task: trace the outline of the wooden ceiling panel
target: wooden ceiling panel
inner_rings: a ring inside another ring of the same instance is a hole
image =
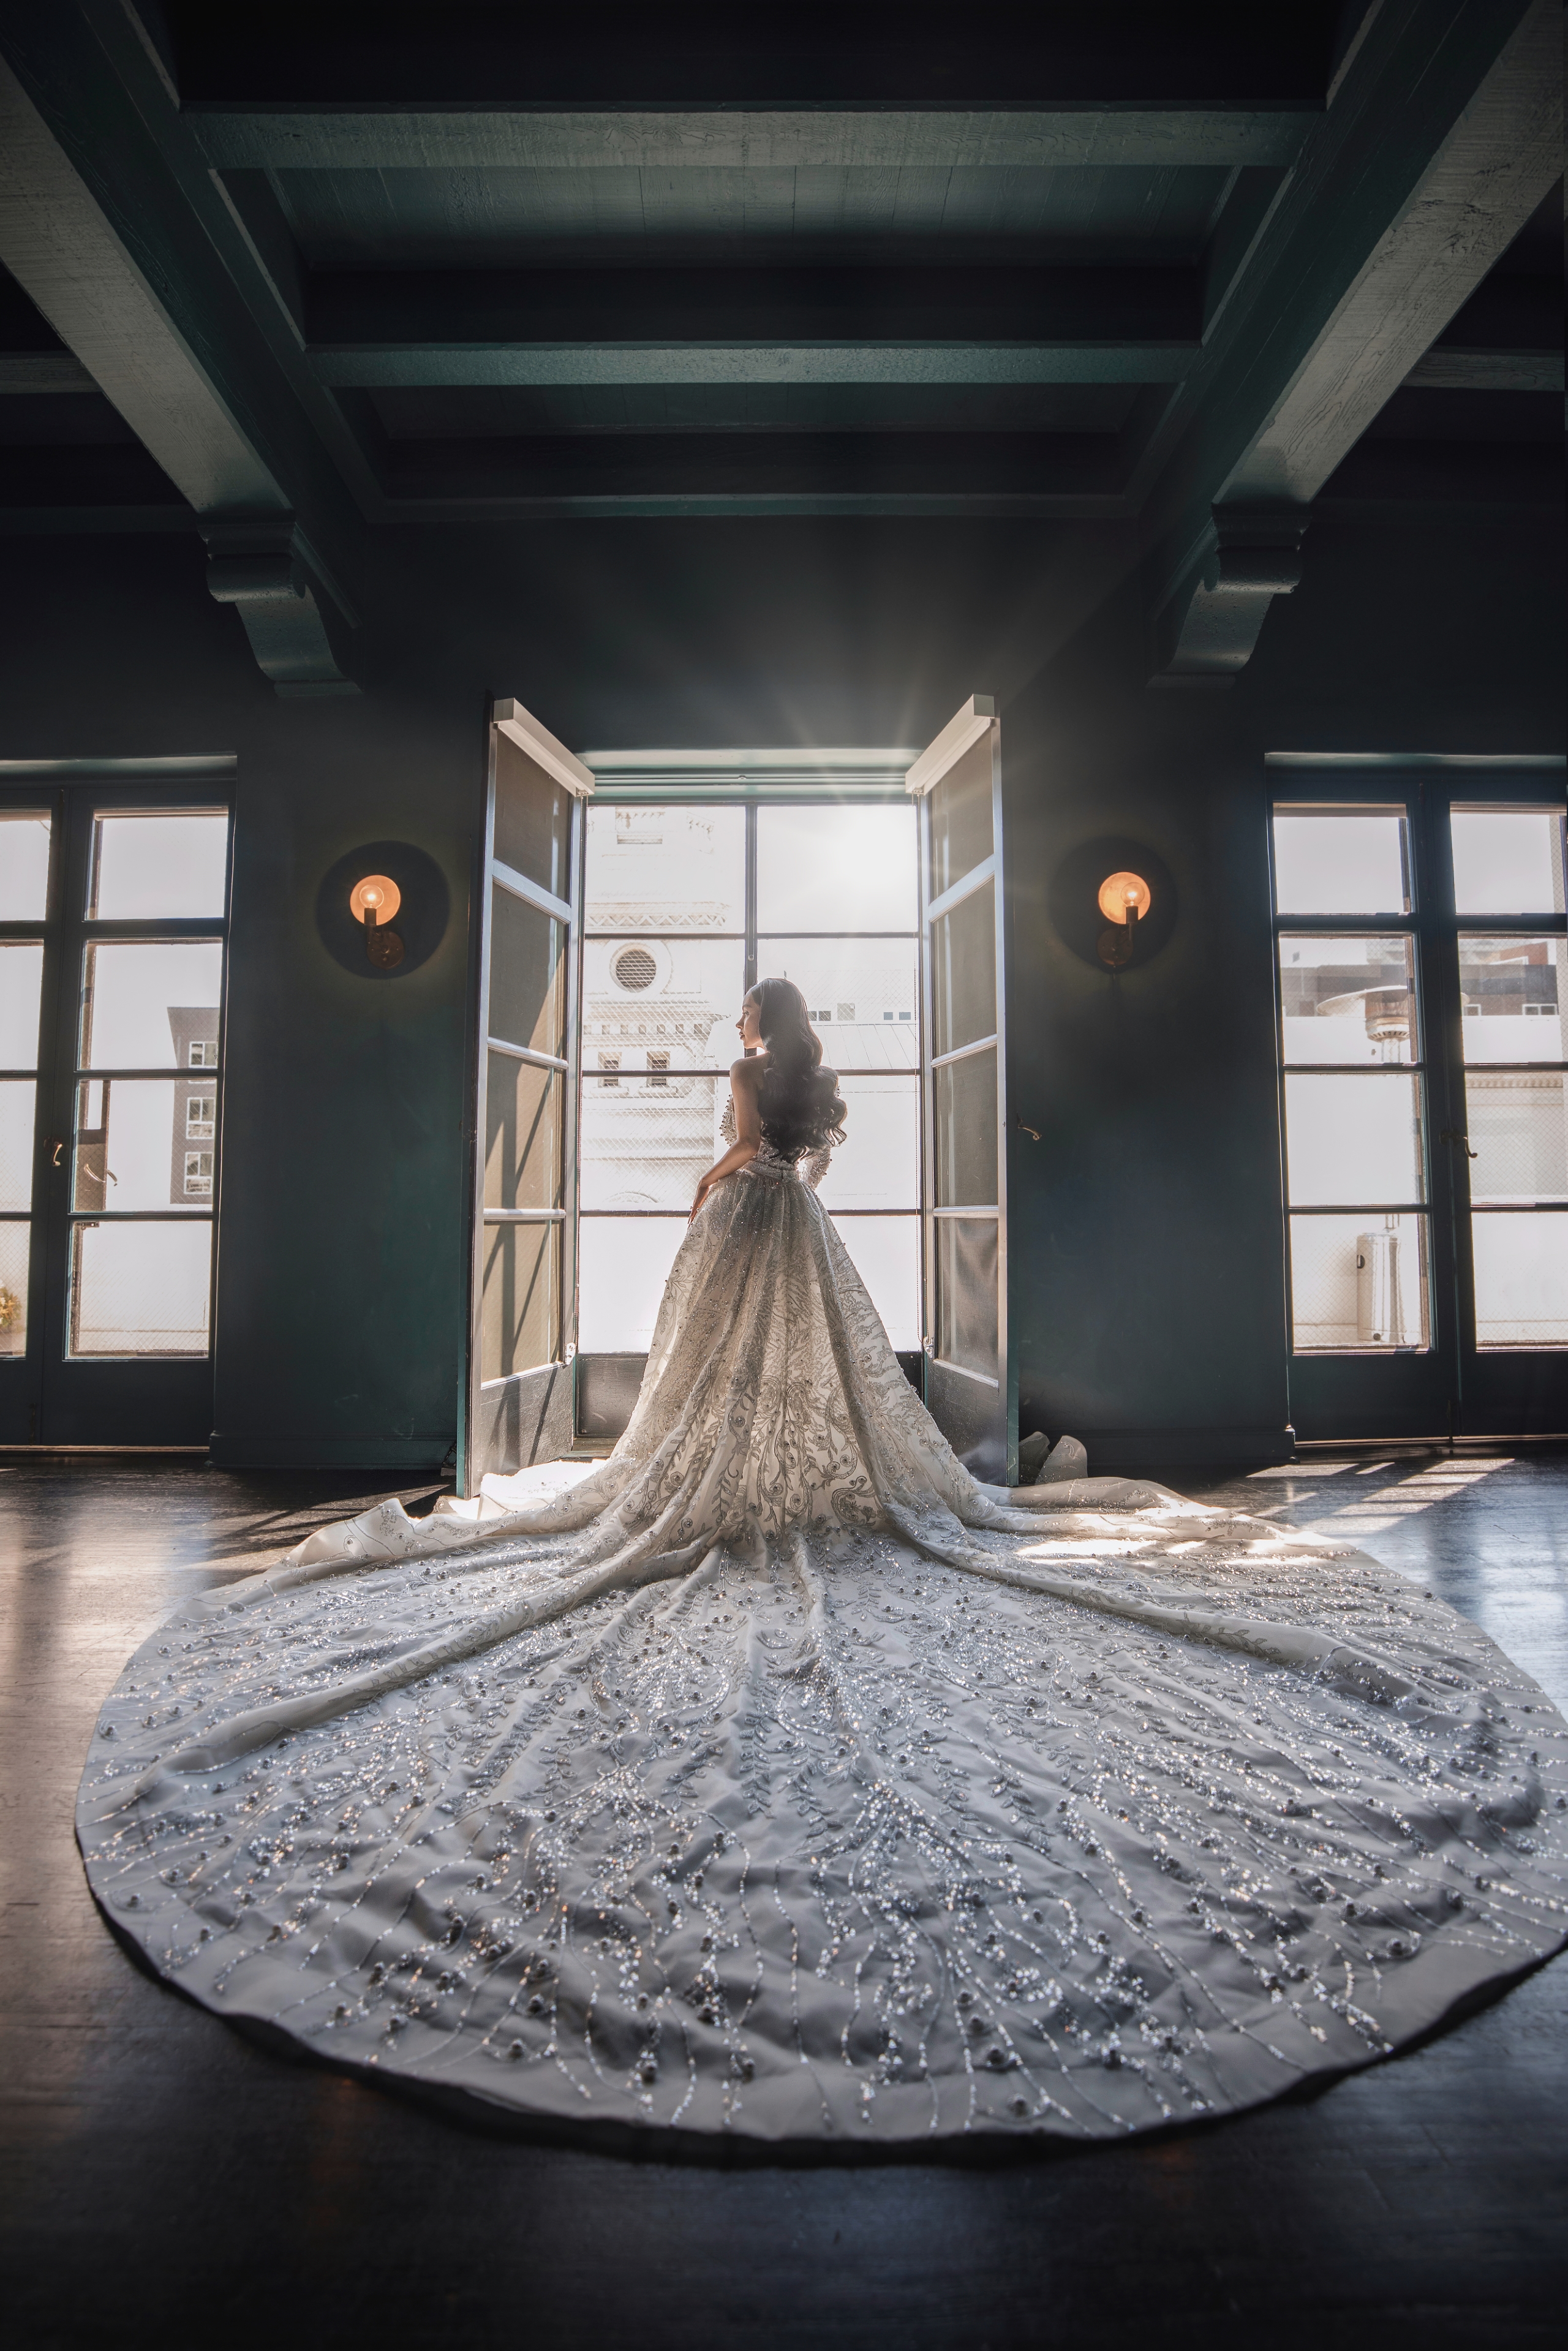
[[[654,385],[635,386],[485,387],[382,389],[370,395],[380,426],[391,442],[639,434],[1116,434],[1123,429],[1138,396],[1136,387],[1121,385]]]
[[[862,266],[880,260],[908,264],[1196,261],[1231,178],[1228,167],[1068,169],[933,165],[895,166],[490,168],[279,170],[276,181],[305,265],[314,270],[773,265]]]

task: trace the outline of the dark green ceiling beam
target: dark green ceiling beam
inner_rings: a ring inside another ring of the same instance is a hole
[[[1125,519],[1131,512],[1124,499],[1107,495],[1004,491],[925,492],[910,489],[882,491],[862,488],[851,491],[774,492],[747,489],[720,492],[574,492],[399,499],[393,510],[402,521],[508,524],[559,520],[787,517],[917,517],[964,520],[1021,519],[1103,523]]]
[[[99,387],[89,371],[69,351],[49,350],[0,352],[0,394],[98,394]]]
[[[1404,380],[1408,386],[1424,389],[1561,391],[1564,383],[1563,289],[1562,277],[1495,274],[1479,287]]]
[[[513,386],[877,384],[1173,383],[1180,381],[1197,358],[1197,345],[1125,343],[1114,346],[1019,341],[1003,343],[845,341],[811,343],[447,344],[312,347],[311,359],[322,383],[338,388]]]
[[[1133,482],[1146,532],[1145,590],[1153,615],[1156,674],[1226,682],[1248,659],[1271,597],[1294,586],[1312,499],[1527,223],[1562,172],[1562,8],[1559,0],[1387,0],[1368,24],[1333,103],[1268,219],[1241,283]]]
[[[305,329],[320,380],[338,387],[695,383],[1138,383],[1179,381],[1198,354],[1197,273],[1182,269],[867,269],[738,271],[728,268],[322,276],[308,281]]]
[[[1469,349],[1439,341],[1418,360],[1404,381],[1406,387],[1423,390],[1561,392],[1564,386],[1563,353],[1528,350]]]
[[[272,466],[170,318],[162,299],[8,63],[0,59],[0,258],[95,382],[103,390],[162,470],[196,508],[287,511],[289,502]]]
[[[209,585],[218,601],[235,603],[260,664],[283,693],[349,692],[322,614],[329,601],[350,628],[358,624],[343,553],[360,530],[339,478],[277,370],[275,357],[180,183],[177,110],[122,16],[88,1],[39,12],[0,0],[0,260],[140,441],[176,504],[185,500],[209,549]],[[234,234],[206,171],[194,163],[198,194],[217,206],[219,230]],[[85,480],[105,458],[75,454]],[[166,145],[154,133],[160,109],[173,135]],[[128,503],[149,504],[148,489],[137,485]]]
[[[963,167],[1100,169],[1290,164],[1322,109],[1098,106],[1052,108],[643,110],[634,108],[422,110],[245,109],[209,105],[186,106],[183,118],[214,167],[287,170],[710,169]]]

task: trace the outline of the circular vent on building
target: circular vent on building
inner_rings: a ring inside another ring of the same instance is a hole
[[[656,963],[649,950],[640,946],[632,946],[622,951],[613,958],[612,967],[614,977],[622,987],[633,991],[641,991],[650,987],[656,977]]]

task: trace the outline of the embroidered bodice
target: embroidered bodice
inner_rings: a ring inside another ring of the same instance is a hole
[[[775,1183],[797,1177],[816,1191],[830,1165],[832,1154],[831,1145],[824,1144],[793,1160],[778,1151],[764,1132],[755,1159],[740,1173]],[[726,1102],[720,1123],[720,1135],[727,1145],[733,1145],[737,1139],[733,1095]]]

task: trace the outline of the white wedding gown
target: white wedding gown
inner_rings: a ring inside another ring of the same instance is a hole
[[[158,1970],[218,2014],[273,2027],[315,2055],[626,2145],[636,2139],[908,2148],[982,2134],[1099,2138],[1240,2109],[1387,2053],[1482,1987],[1552,1954],[1568,1933],[1568,1725],[1478,1628],[1364,1555],[1127,1481],[1088,1479],[1009,1494],[971,1480],[923,1410],[812,1186],[766,1149],[697,1215],[671,1273],[632,1422],[603,1466],[487,1480],[482,1513],[409,1520],[395,1499],[309,1539],[270,1573],[184,1605],[134,1655],[104,1708],[78,1798],[78,1834],[95,1896]]]

